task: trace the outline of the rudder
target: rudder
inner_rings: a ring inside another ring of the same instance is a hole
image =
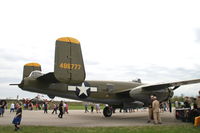
[[[41,65],[37,63],[28,63],[24,65],[23,74],[23,79],[26,77],[28,77],[32,71],[38,70],[41,71]]]
[[[61,82],[69,84],[79,84],[85,81],[85,71],[83,59],[81,49],[80,43],[77,39],[69,37],[64,37],[56,40],[55,56],[54,73],[55,77]]]

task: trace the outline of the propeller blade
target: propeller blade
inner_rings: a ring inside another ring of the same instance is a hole
[[[170,114],[172,111],[172,107],[171,100],[169,100],[169,108]]]
[[[176,86],[171,90],[174,90],[180,87],[181,86]]]

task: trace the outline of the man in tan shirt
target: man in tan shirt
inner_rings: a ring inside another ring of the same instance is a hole
[[[153,111],[154,123],[155,124],[161,124],[160,111],[159,113],[160,105],[159,101],[158,101],[156,96],[154,96],[154,100],[152,104]]]

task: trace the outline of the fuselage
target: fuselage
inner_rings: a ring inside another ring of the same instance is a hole
[[[139,86],[144,85],[143,83],[135,82],[131,82],[111,81],[92,81],[88,80],[83,83],[88,87],[96,87],[97,91],[94,92],[90,91],[87,96],[83,98],[79,96],[76,91],[70,91],[69,88],[70,85],[63,83],[49,83],[41,82],[36,79],[31,77],[26,77],[28,78],[24,78],[24,79],[19,87],[23,90],[40,93],[47,94],[50,98],[54,98],[55,96],[72,99],[76,100],[92,102],[99,103],[103,103],[111,105],[120,105],[125,106],[123,105],[128,104],[128,106],[134,106],[134,102],[138,101],[142,102],[147,106],[149,102],[149,96],[152,94],[157,94],[159,99],[162,101],[167,100],[169,97],[169,89],[167,88],[161,90],[153,91],[155,92],[150,91],[146,91],[139,89],[135,90],[133,89]],[[129,91],[122,93],[117,93],[124,90],[134,90],[136,96],[132,97],[129,93]],[[77,87],[74,88],[80,88],[78,87],[82,85],[72,85]]]

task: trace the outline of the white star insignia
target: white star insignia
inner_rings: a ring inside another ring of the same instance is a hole
[[[84,83],[82,83],[82,86],[68,86],[68,91],[77,91],[77,88],[79,90],[79,94],[76,95],[80,97],[83,93],[86,97],[88,97],[88,93],[87,92],[90,88],[90,92],[97,92],[97,87],[86,87]]]
[[[79,87],[79,86],[76,87],[80,90],[79,95],[79,96],[83,94],[86,94],[84,95],[88,96],[87,91],[90,87],[85,87],[84,83],[81,84],[83,85]]]

